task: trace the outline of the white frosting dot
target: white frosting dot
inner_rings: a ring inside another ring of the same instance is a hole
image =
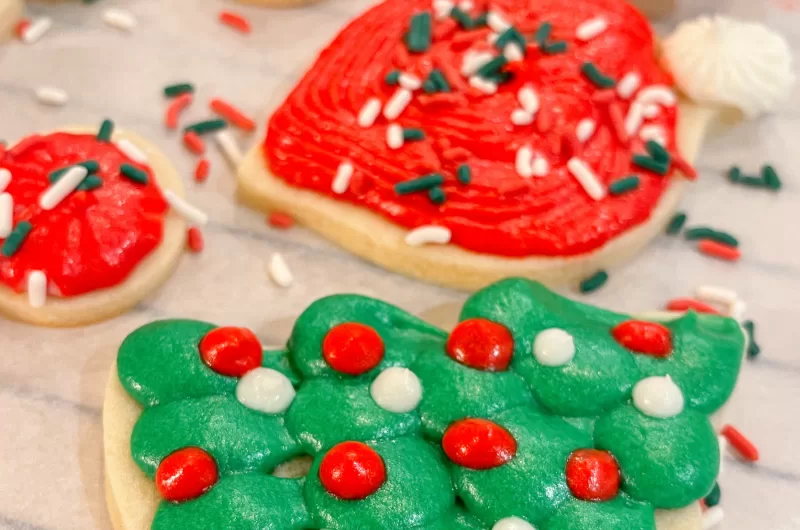
[[[654,376],[640,380],[633,388],[633,402],[636,408],[645,415],[658,418],[667,418],[675,416],[682,412],[685,402],[683,393],[669,376],[662,377]]]
[[[422,397],[422,386],[417,376],[410,369],[399,367],[392,367],[383,371],[373,382],[370,388],[370,392],[373,399],[379,407],[394,413],[406,413],[416,409]]]
[[[538,333],[534,341],[533,348],[533,353],[538,362],[546,366],[560,366],[568,363],[575,357],[575,347],[572,335],[560,328],[551,328]]]
[[[493,525],[492,530],[536,530],[534,526],[521,518],[515,517],[507,517],[498,521]]]
[[[248,372],[240,379],[236,389],[236,396],[239,402],[248,408],[269,414],[278,414],[283,412],[288,408],[295,396],[295,390],[288,378],[278,371],[262,367],[258,367]]]

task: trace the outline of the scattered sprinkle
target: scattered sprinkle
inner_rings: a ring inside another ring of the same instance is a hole
[[[646,141],[652,140],[657,142],[662,145],[662,146],[666,144],[666,130],[662,126],[656,125],[646,125],[641,127],[639,131],[639,137]]]
[[[12,257],[18,252],[24,243],[34,226],[28,221],[20,221],[13,229],[0,248],[0,253],[6,257]]]
[[[671,164],[671,156],[667,150],[659,143],[653,140],[646,141],[646,148],[651,157],[658,162],[664,164]]]
[[[405,42],[409,51],[416,53],[421,53],[426,51],[430,48],[432,40],[431,15],[428,11],[414,15],[411,19],[409,30],[405,37]]]
[[[550,37],[552,32],[552,25],[550,22],[544,21],[538,28],[534,34],[534,40],[541,48],[546,44]]]
[[[614,181],[609,187],[609,192],[613,195],[621,195],[638,188],[640,183],[639,177],[635,175],[633,175]]]
[[[609,103],[608,110],[609,116],[614,133],[616,137],[621,143],[626,144],[630,141],[630,136],[627,131],[625,123],[625,117],[621,105],[614,103]]]
[[[630,99],[639,87],[641,84],[641,76],[638,72],[632,71],[625,74],[618,84],[617,87],[617,94],[624,99]]]
[[[687,214],[683,212],[677,212],[672,218],[667,226],[666,233],[669,235],[675,235],[679,233],[685,224],[687,220]]]
[[[444,181],[444,177],[440,174],[436,173],[432,173],[418,178],[412,179],[397,183],[394,187],[395,191],[398,195],[405,195],[433,188],[442,185]]]
[[[761,349],[759,345],[757,344],[755,334],[755,322],[751,320],[747,320],[742,323],[742,325],[748,336],[748,348],[747,355],[749,359],[753,359],[759,356]]]
[[[524,178],[529,178],[533,176],[533,172],[532,165],[534,156],[534,152],[531,146],[525,145],[517,149],[515,160],[515,169],[518,175]]]
[[[275,211],[270,213],[267,219],[269,224],[275,228],[284,229],[288,229],[294,226],[295,222],[294,218],[285,213]]]
[[[707,255],[728,261],[738,261],[741,256],[741,252],[735,247],[716,242],[716,241],[705,239],[698,244],[698,250]]]
[[[644,105],[634,101],[629,108],[628,113],[625,118],[624,124],[626,133],[630,136],[635,135],[642,125],[644,121]]]
[[[498,88],[497,84],[491,81],[485,80],[484,78],[477,76],[473,76],[469,78],[469,82],[470,86],[488,95],[492,95],[496,93]]]
[[[589,118],[585,118],[580,120],[577,126],[576,131],[576,136],[578,140],[582,143],[584,143],[590,139],[594,134],[596,129],[597,123],[593,119]]]
[[[195,253],[199,253],[203,251],[205,244],[204,238],[203,234],[199,228],[195,227],[190,227],[187,231],[187,246],[191,252]]]
[[[10,235],[13,229],[13,197],[8,193],[0,193],[0,239],[5,239]]]
[[[211,110],[222,117],[228,122],[241,129],[250,132],[256,129],[256,122],[239,109],[233,105],[219,98],[215,98],[211,100],[210,105]]]
[[[357,119],[358,125],[363,128],[372,127],[381,111],[381,102],[377,97],[372,97],[364,104],[359,113]]]
[[[354,172],[354,166],[349,162],[342,162],[338,167],[337,172],[332,182],[332,191],[337,194],[344,194],[349,188],[351,179]]]
[[[566,41],[560,40],[562,41],[554,41],[543,46],[542,49],[543,52],[548,55],[553,55],[563,53],[566,51],[568,46]]]
[[[231,168],[235,170],[240,165],[243,158],[243,154],[237,142],[229,130],[218,130],[214,136],[215,143],[220,150]]]
[[[647,155],[633,155],[632,160],[634,165],[642,169],[664,176],[669,172],[669,163],[661,162]]]
[[[207,224],[208,220],[208,215],[203,211],[192,205],[182,198],[178,196],[171,190],[164,190],[163,194],[165,199],[172,208],[192,225],[197,226],[203,226]]]
[[[474,28],[474,23],[472,19],[468,13],[458,7],[453,7],[449,14],[459,25],[462,29],[469,30]]]
[[[425,135],[423,130],[418,128],[407,128],[403,130],[403,137],[405,141],[420,141],[424,139]]]
[[[759,460],[759,452],[755,445],[746,438],[741,432],[731,425],[725,425],[721,432],[722,436],[726,438],[732,448],[744,459],[751,462],[755,462]]]
[[[457,179],[460,183],[465,185],[470,184],[472,178],[470,166],[466,164],[463,164],[458,167],[457,172]]]
[[[130,164],[124,163],[120,167],[120,174],[130,180],[139,184],[147,184],[149,180],[147,172]]]
[[[540,105],[540,100],[533,86],[527,83],[520,88],[517,94],[517,99],[524,110],[532,115],[536,114],[538,112]]]
[[[762,169],[762,177],[765,181],[766,185],[770,188],[776,191],[780,190],[782,186],[781,180],[777,172],[772,165],[765,165]]]
[[[739,298],[737,293],[730,289],[723,287],[711,285],[700,285],[695,290],[695,296],[700,300],[706,302],[720,304],[729,307],[736,303]]]
[[[27,287],[28,301],[30,306],[34,308],[41,308],[46,304],[47,296],[47,278],[43,271],[37,270],[32,270],[28,276]]]
[[[207,159],[203,158],[198,161],[195,170],[194,175],[195,181],[201,183],[206,181],[208,177],[210,170],[210,163]]]
[[[36,89],[35,92],[37,100],[43,104],[53,106],[63,106],[68,102],[69,98],[67,92],[60,88],[48,86],[44,86]]]
[[[4,191],[10,182],[11,182],[12,176],[11,172],[5,168],[0,168],[0,192]],[[2,156],[0,154],[0,159]]]
[[[390,124],[387,129],[386,138],[387,145],[394,150],[400,149],[404,144],[404,138],[403,129],[400,125],[396,124]]]
[[[51,29],[53,22],[51,18],[47,17],[39,17],[30,23],[22,32],[22,41],[26,44],[33,44],[37,42]]]
[[[405,73],[401,73],[398,80],[398,83],[401,87],[411,91],[419,90],[422,86],[422,81],[417,77],[413,75]]]
[[[105,119],[102,123],[96,136],[97,140],[103,142],[110,142],[113,134],[115,125],[113,121],[109,119]]]
[[[136,145],[128,139],[123,138],[115,142],[117,148],[126,156],[130,159],[140,164],[145,164],[149,161],[147,155]]]
[[[410,90],[403,88],[398,88],[393,95],[387,102],[384,108],[383,113],[384,117],[389,120],[394,120],[401,115],[413,98],[413,94]]]
[[[667,107],[673,107],[677,102],[677,97],[672,89],[664,85],[651,85],[641,90],[637,96],[637,102],[643,105],[652,103]]]
[[[26,18],[21,18],[17,23],[15,27],[15,34],[18,39],[22,40],[25,32],[31,25],[31,21]]]
[[[586,162],[581,159],[576,157],[571,157],[567,163],[567,167],[570,172],[578,181],[590,197],[596,200],[602,200],[606,195],[606,189]]]
[[[477,72],[479,68],[480,68],[490,61],[491,61],[494,56],[491,52],[485,51],[479,51],[469,50],[463,55],[461,73],[463,76],[467,77],[471,76]]]
[[[182,94],[193,93],[195,92],[195,88],[193,84],[186,82],[182,82],[169,85],[163,88],[163,93],[165,97],[169,98],[173,98],[182,95]]]
[[[227,127],[227,122],[222,119],[212,119],[193,123],[187,126],[184,130],[186,132],[191,131],[201,135],[206,133],[219,131]]]
[[[535,116],[531,113],[522,108],[514,109],[511,114],[510,119],[513,124],[517,126],[526,126],[532,124]]]
[[[451,92],[451,87],[447,79],[442,71],[438,69],[433,69],[429,75],[427,82],[431,82],[436,91],[443,92]]]
[[[129,11],[117,8],[109,8],[104,11],[102,17],[103,21],[109,26],[124,31],[132,31],[137,25],[137,21],[134,15]]]
[[[691,298],[677,298],[672,300],[671,300],[666,304],[665,309],[669,311],[680,312],[685,312],[691,310],[693,310],[699,313],[719,315],[722,314],[715,308],[698,300]]]
[[[223,24],[228,26],[242,33],[247,34],[251,33],[251,25],[248,19],[243,16],[231,11],[221,11],[218,16],[218,20]]]
[[[711,240],[734,247],[739,247],[739,240],[734,236],[726,232],[716,230],[705,226],[689,228],[685,233],[685,238],[688,240],[692,240],[707,239]]]
[[[503,32],[510,27],[510,23],[497,11],[489,11],[487,15],[486,23],[494,32],[499,34]]]
[[[177,129],[180,113],[192,103],[194,96],[190,93],[184,93],[174,99],[167,109],[165,116],[165,124],[168,129]]]
[[[201,155],[205,153],[205,143],[203,139],[196,133],[192,131],[188,131],[184,133],[183,138],[184,145],[192,152],[197,155]]]
[[[606,283],[608,279],[608,275],[606,271],[600,270],[594,274],[581,282],[579,288],[581,293],[587,294],[596,291]]]
[[[605,89],[615,87],[616,81],[612,78],[602,73],[593,62],[585,62],[582,66],[581,70],[584,76],[596,86]]]
[[[415,247],[419,247],[428,244],[446,244],[450,242],[451,238],[451,231],[445,227],[430,225],[415,228],[405,236],[405,243],[410,246]]]
[[[444,191],[441,187],[437,186],[432,188],[428,191],[428,196],[432,203],[439,205],[442,204],[446,201],[446,195]]]
[[[608,26],[608,21],[603,17],[597,17],[586,21],[579,25],[576,31],[576,37],[582,41],[588,41],[598,36],[607,30]]]
[[[391,71],[386,75],[384,80],[386,84],[393,85],[397,85],[399,82],[401,72],[395,69]]]
[[[715,484],[711,492],[704,498],[704,502],[706,506],[710,508],[716,506],[720,504],[721,496],[721,491],[718,483]]]
[[[542,156],[536,153],[532,165],[532,172],[534,177],[542,177],[547,176],[550,170],[550,166],[548,161]]]
[[[270,277],[275,284],[280,287],[287,288],[291,286],[294,280],[292,273],[282,255],[276,252],[271,256],[269,266],[269,273]]]
[[[74,165],[59,174],[59,178],[52,183],[39,197],[39,206],[44,210],[51,210],[55,207],[78,187],[87,176],[89,172],[86,167],[79,165]]]
[[[729,169],[727,174],[728,178],[731,182],[738,182],[742,176],[741,170],[738,166],[734,166]]]

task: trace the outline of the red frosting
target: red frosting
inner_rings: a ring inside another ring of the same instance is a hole
[[[666,327],[658,323],[635,320],[631,320],[622,323],[616,326],[612,331],[614,337],[620,344],[637,353],[655,356],[656,357],[665,357],[671,354],[672,348],[672,342],[671,331]]]
[[[446,349],[448,355],[460,363],[473,368],[486,371],[505,371],[510,363],[513,355],[514,345],[513,337],[505,326],[485,319],[476,318],[466,320],[458,324],[449,336]]]
[[[196,447],[189,447],[178,450],[164,458],[158,467],[155,478],[157,489],[164,499],[174,502],[184,502],[198,497],[207,491],[218,481],[218,470],[214,458],[205,451]]]
[[[582,449],[574,452],[569,457],[565,471],[567,482],[572,493],[576,498],[589,501],[605,501],[613,499],[618,494],[620,483],[620,470],[617,461],[609,452],[595,449]]]
[[[199,346],[200,354],[205,364],[217,373],[233,377],[240,377],[249,371],[260,366],[263,358],[263,351],[260,342],[253,332],[246,328],[234,327],[222,327],[213,330],[203,337]]]
[[[433,44],[426,53],[409,53],[402,39],[414,14],[431,9],[431,0],[389,0],[364,13],[334,40],[270,120],[264,148],[268,169],[288,183],[365,207],[408,229],[431,224],[449,227],[454,244],[476,252],[513,257],[574,255],[593,251],[625,231],[647,220],[667,187],[670,180],[633,166],[630,156],[647,152],[638,136],[625,143],[616,137],[612,124],[610,105],[625,116],[631,103],[610,91],[597,98],[599,90],[580,73],[583,62],[592,61],[600,71],[618,80],[631,70],[642,74],[642,87],[658,84],[672,85],[671,76],[656,63],[652,31],[646,19],[627,3],[616,0],[496,0],[491,3],[528,39],[527,58],[506,68],[516,74],[491,97],[471,88],[460,71],[466,50],[495,50],[487,41],[490,31],[487,27],[466,31],[451,19],[433,21]],[[371,128],[361,128],[356,121],[360,110],[371,96],[386,102],[398,88],[385,82],[386,74],[396,69],[425,79],[434,67],[443,70],[453,92],[428,95],[416,90],[413,101],[394,122],[405,128],[422,128],[426,138],[391,151],[385,137],[389,123],[382,114]],[[606,185],[633,172],[641,177],[640,187],[630,192],[598,201],[591,199],[565,165],[575,149]],[[445,176],[446,203],[435,205],[424,192],[400,196],[393,190],[396,183],[437,171]],[[538,119],[529,126],[513,126],[509,116],[519,105],[515,94],[527,82],[534,86],[542,101]],[[548,160],[552,169],[547,177],[524,179],[515,171],[516,150],[528,144]],[[552,40],[567,40],[568,49],[565,54],[545,55],[532,41],[532,33],[545,21],[552,23]],[[578,24],[602,15],[610,22],[607,31],[586,43],[574,38]],[[671,107],[645,123],[665,127],[668,149],[675,154],[676,107]],[[349,189],[342,195],[332,194],[331,183],[341,162],[350,160],[355,169]],[[591,116],[598,124],[596,133],[583,145],[572,140],[579,120]],[[472,169],[472,184],[459,184],[455,177],[458,166],[465,163]],[[487,7],[480,0],[470,14],[474,19]]]
[[[25,290],[27,274],[33,270],[43,271],[49,282],[49,295],[68,297],[118,285],[127,278],[137,265],[161,243],[167,206],[149,168],[130,160],[113,143],[99,142],[94,135],[56,134],[28,137],[0,157],[0,168],[7,168],[13,176],[6,190],[14,198],[14,224],[27,220],[34,226],[20,249],[11,257],[0,256],[0,281],[19,293]],[[44,211],[38,205],[39,196],[50,186],[48,175],[54,171],[86,160],[96,160],[101,165],[96,175],[103,179],[103,186],[93,190],[73,192],[52,210]],[[136,183],[120,175],[119,167],[125,162],[148,172],[149,183],[145,185]]]
[[[386,470],[384,462],[378,453],[364,443],[351,441],[338,444],[325,454],[321,462],[319,470],[319,478],[324,488],[333,495],[339,498],[347,500],[358,500],[363,499],[377,491],[386,480]]]
[[[322,350],[323,356],[327,363],[336,371],[351,375],[358,375],[366,372],[374,368],[382,361],[384,353],[384,343],[379,334],[371,327],[357,323],[344,323],[336,326],[329,331],[323,341]]]
[[[508,431],[499,425],[486,419],[469,418],[453,423],[445,432],[442,439],[442,448],[449,459],[458,465],[471,469],[484,470],[498,467],[513,459],[516,454],[517,446],[516,441]]]

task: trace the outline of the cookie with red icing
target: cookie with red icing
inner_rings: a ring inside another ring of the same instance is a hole
[[[86,324],[114,316],[132,307],[168,278],[183,251],[187,223],[169,207],[184,194],[181,180],[168,159],[146,140],[130,133],[114,130],[113,122],[106,120],[99,129],[76,129],[29,136],[0,151],[0,312],[12,318],[47,326],[66,326]]]
[[[658,62],[654,35],[646,19],[632,6],[616,0],[509,0],[457,3],[446,0],[413,0],[406,2],[384,2],[364,13],[335,38],[271,117],[265,141],[250,153],[239,173],[243,199],[258,208],[286,211],[350,250],[387,268],[445,285],[474,288],[509,275],[522,275],[550,282],[579,279],[634,252],[659,231],[673,211],[691,168],[685,159],[693,156],[702,135],[691,107],[678,119],[679,110],[671,76]]]
[[[12,37],[17,24],[22,18],[24,11],[24,5],[22,0],[0,0],[0,41],[6,40]]]

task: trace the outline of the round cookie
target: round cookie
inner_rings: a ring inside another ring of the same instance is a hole
[[[22,17],[24,12],[24,3],[20,0],[0,0],[0,41],[12,38],[16,25]]]
[[[23,220],[28,222],[29,232],[15,245],[0,237],[3,250],[0,257],[0,312],[11,318],[43,326],[78,326],[109,318],[127,311],[164,282],[170,276],[185,248],[186,221],[171,210],[162,193],[167,190],[179,198],[185,195],[179,174],[164,154],[142,137],[125,131],[114,131],[110,142],[100,142],[94,137],[98,130],[81,127],[45,135],[26,138],[0,156],[0,168],[7,169],[2,200],[13,205],[13,231],[18,237]],[[101,164],[75,190],[50,210],[43,211],[40,201],[58,170],[91,158],[81,156],[81,149],[90,149]],[[28,288],[33,270],[44,273],[46,299],[33,303]],[[128,142],[147,158],[138,163],[118,148],[119,142]],[[122,163],[135,168],[148,180],[146,184],[124,177],[121,172]],[[23,189],[30,208],[21,209],[19,195]],[[26,162],[28,156],[38,157],[37,166]],[[68,260],[73,264],[67,268],[62,265]]]

